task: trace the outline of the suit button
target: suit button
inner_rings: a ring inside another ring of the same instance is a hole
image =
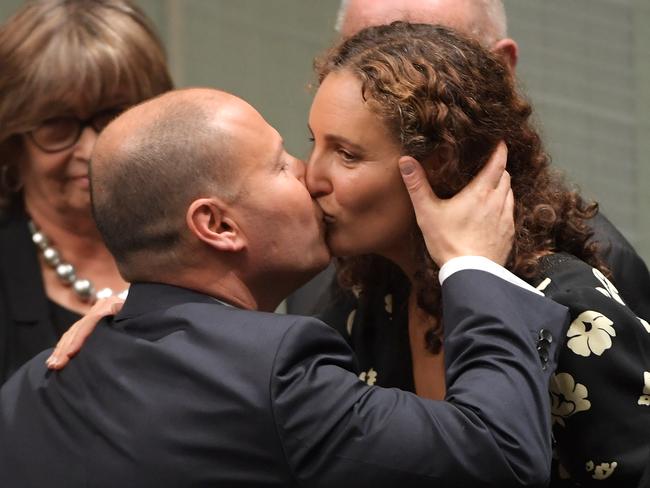
[[[538,339],[539,341],[543,341],[549,344],[553,343],[553,338],[551,333],[547,330],[545,329],[541,329],[538,334]]]
[[[548,347],[547,343],[543,341],[539,341],[537,347],[538,354],[542,363],[542,370],[546,370],[549,357]]]

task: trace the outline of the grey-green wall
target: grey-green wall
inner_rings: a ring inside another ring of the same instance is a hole
[[[556,165],[564,169],[587,196],[597,199],[605,213],[635,245],[646,261],[650,262],[650,166],[650,2],[645,0],[506,0],[511,35],[520,45],[519,74],[524,88],[534,103],[545,141]],[[306,119],[312,93],[309,89],[312,59],[335,38],[333,27],[339,2],[335,0],[137,0],[157,25],[167,48],[177,86],[215,86],[236,93],[251,102],[284,136],[288,149],[303,157],[308,149]],[[5,19],[21,4],[22,0],[0,0],[0,19]]]

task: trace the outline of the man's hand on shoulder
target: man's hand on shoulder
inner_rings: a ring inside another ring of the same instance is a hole
[[[86,315],[72,325],[63,335],[58,342],[53,352],[46,361],[47,368],[54,370],[59,370],[65,367],[71,358],[77,354],[85,342],[88,337],[94,330],[97,325],[105,316],[114,315],[121,310],[124,300],[118,297],[108,297],[97,301]]]

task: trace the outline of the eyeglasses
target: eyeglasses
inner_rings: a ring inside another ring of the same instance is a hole
[[[52,153],[62,151],[73,147],[79,140],[84,129],[90,126],[98,133],[102,131],[110,122],[124,111],[126,107],[115,107],[98,112],[89,118],[83,120],[73,116],[62,116],[50,118],[43,121],[34,129],[26,133],[35,145],[44,152]]]

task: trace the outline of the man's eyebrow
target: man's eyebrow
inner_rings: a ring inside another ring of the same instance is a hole
[[[278,146],[275,152],[274,153],[272,160],[271,159],[273,168],[277,168],[281,166],[284,162],[282,158],[282,156],[285,150],[284,146],[284,142],[282,138],[281,138],[279,142]]]

